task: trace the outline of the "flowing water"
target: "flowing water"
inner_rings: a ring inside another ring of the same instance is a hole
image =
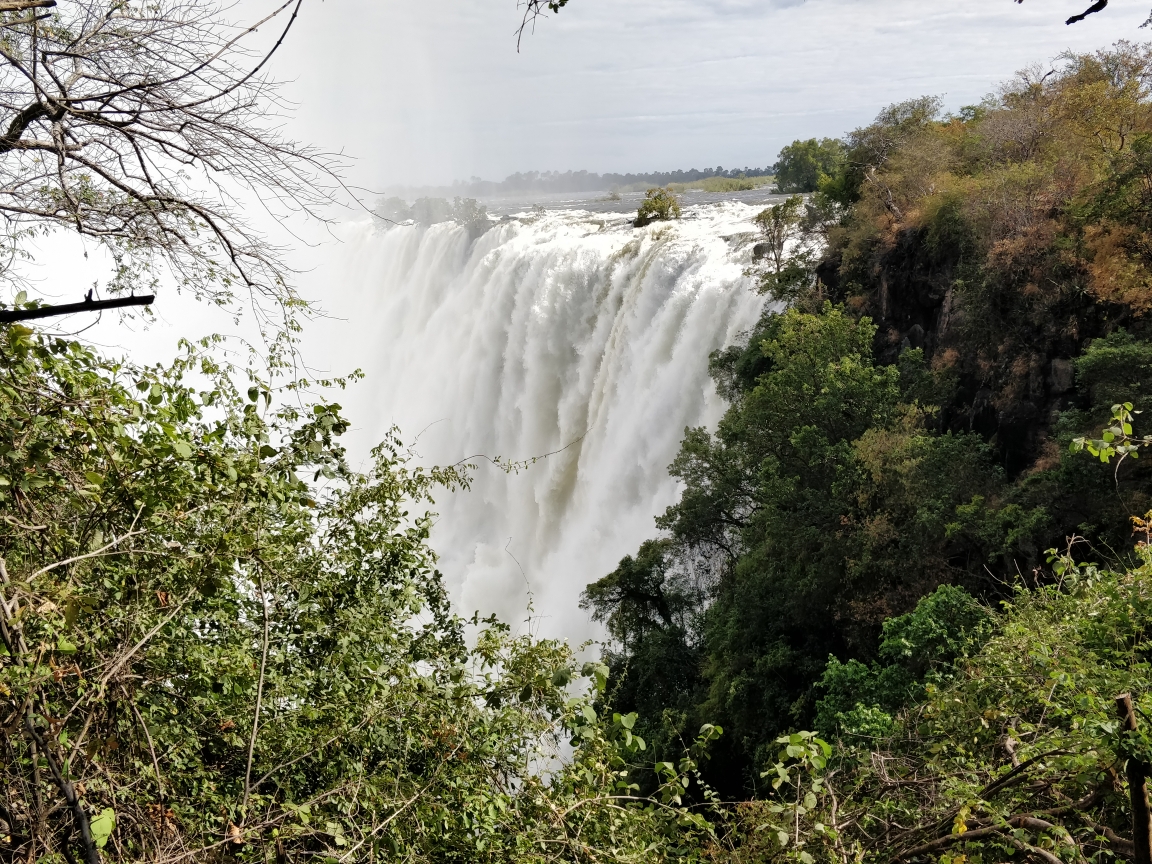
[[[362,450],[395,423],[426,465],[453,463],[476,454],[516,461],[551,454],[515,473],[507,474],[480,459],[471,491],[437,497],[438,521],[432,537],[448,585],[461,612],[494,612],[509,621],[524,620],[530,597],[540,631],[577,640],[598,632],[578,606],[580,591],[655,534],[653,518],[677,498],[677,483],[666,473],[686,426],[715,425],[725,407],[707,373],[708,353],[735,341],[754,324],[764,303],[744,274],[755,238],[751,219],[762,205],[725,201],[686,207],[683,220],[633,229],[628,214],[572,209],[511,214],[481,235],[450,222],[427,226],[350,225],[340,254],[345,282],[355,310],[342,330],[333,330],[368,376],[350,395],[349,414],[358,422],[354,448]]]

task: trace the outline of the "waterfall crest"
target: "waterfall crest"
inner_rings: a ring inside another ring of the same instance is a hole
[[[454,224],[384,227],[365,222],[351,226],[340,257],[356,310],[334,336],[368,376],[352,393],[348,413],[358,425],[351,448],[362,453],[395,423],[426,464],[448,464],[478,453],[511,461],[552,454],[513,475],[480,461],[472,490],[437,499],[439,518],[432,537],[448,587],[462,614],[495,612],[507,621],[524,620],[529,589],[541,632],[581,639],[596,632],[578,605],[579,592],[655,533],[653,518],[676,499],[677,485],[667,473],[686,426],[715,425],[725,407],[707,374],[708,355],[754,325],[764,303],[742,273],[751,259],[754,207],[728,202],[688,208],[682,221],[633,229],[625,215],[573,211],[524,214],[501,221],[481,236]]]

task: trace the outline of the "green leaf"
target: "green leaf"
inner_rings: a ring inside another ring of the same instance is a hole
[[[62,636],[58,637],[56,649],[58,653],[68,654],[76,653],[77,646]]]
[[[172,448],[182,459],[187,459],[191,457],[194,449],[186,442],[181,440],[173,441]]]
[[[115,813],[112,808],[105,808],[101,813],[92,819],[90,823],[90,830],[94,841],[98,848],[104,848],[111,834],[115,828],[116,822]]]
[[[19,306],[27,302],[27,292],[23,290],[18,292],[14,298],[13,303],[14,306]]]

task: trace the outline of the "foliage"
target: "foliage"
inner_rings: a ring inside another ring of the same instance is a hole
[[[776,191],[783,194],[798,193],[811,193],[820,188],[821,183],[837,173],[845,158],[844,144],[840,140],[827,138],[819,140],[814,139],[798,140],[786,146],[780,151],[775,168]]]
[[[1117,467],[1125,458],[1137,459],[1140,449],[1152,445],[1152,434],[1136,438],[1133,433],[1133,404],[1128,402],[1112,406],[1112,417],[1114,424],[1104,429],[1099,439],[1080,437],[1073,440],[1072,447],[1074,452],[1085,450],[1105,464],[1109,463],[1113,457],[1117,457]]]
[[[817,685],[822,697],[816,703],[815,726],[824,736],[855,736],[872,737],[892,729],[893,715],[913,702],[923,698],[924,686],[937,686],[951,675],[953,664],[982,646],[989,634],[991,616],[971,595],[958,586],[942,585],[934,592],[921,599],[910,613],[888,619],[883,624],[877,662],[866,664],[854,659],[844,664],[832,656]]]
[[[798,299],[804,291],[810,287],[815,254],[810,227],[807,222],[802,195],[794,195],[777,204],[771,205],[753,218],[760,231],[760,242],[753,247],[754,256],[763,258],[768,266],[759,273],[759,290],[779,301],[792,301]]]
[[[1147,383],[1152,372],[1148,183],[1152,165],[1152,48],[1121,43],[1106,51],[1059,57],[1052,74],[1023,73],[984,101],[947,117],[934,97],[906,100],[882,110],[874,122],[845,136],[840,159],[801,208],[793,198],[761,214],[763,259],[755,278],[789,309],[768,311],[743,342],[712,355],[710,371],[730,407],[715,433],[688,429],[671,473],[684,484],[680,500],[658,520],[660,561],[644,577],[668,596],[692,585],[675,627],[645,605],[646,626],[626,643],[615,632],[609,655],[619,705],[642,711],[650,743],[663,746],[704,720],[721,722],[727,731],[709,768],[709,780],[728,796],[755,790],[780,734],[811,727],[826,736],[884,736],[952,660],[977,650],[985,632],[965,617],[1009,596],[1020,576],[1043,581],[1046,550],[1076,535],[1127,566],[1128,516],[1152,508],[1152,467],[1135,457],[1145,441],[1132,431],[1133,417],[1149,409]],[[921,622],[953,621],[946,643],[930,643],[931,628],[907,636],[916,648],[909,657],[891,654],[884,629],[919,613]],[[624,605],[618,594],[588,595],[598,616],[608,623]],[[659,687],[652,669],[668,669],[671,686]],[[1109,463],[1087,461],[1075,449],[1088,449]]]
[[[641,203],[633,223],[637,227],[643,227],[655,221],[666,221],[680,218],[681,212],[679,200],[674,193],[666,189],[652,188],[647,191],[644,199]]]
[[[813,751],[811,732],[781,755],[769,775],[808,789],[798,815],[790,785],[779,798],[745,806],[738,814],[738,835],[744,839],[728,860],[766,862],[791,860],[826,861],[1007,860],[1018,853],[1043,861],[1102,861],[1132,857],[1131,819],[1123,776],[1125,759],[1148,759],[1148,730],[1141,725],[1136,735],[1120,735],[1115,694],[1131,691],[1139,708],[1149,708],[1148,630],[1152,612],[1152,558],[1146,545],[1139,545],[1137,566],[1126,572],[1110,572],[1059,554],[1051,563],[1061,582],[1029,590],[1022,586],[994,619],[991,637],[975,654],[960,661],[940,682],[926,684],[924,698],[872,740],[839,741],[824,764],[805,756]]]
[[[9,326],[0,345],[0,418],[9,435],[0,447],[0,730],[0,852],[6,860],[119,860],[369,860],[396,856],[415,861],[640,861],[690,858],[712,829],[681,797],[715,728],[676,765],[653,774],[633,715],[596,712],[607,681],[604,666],[578,663],[567,644],[517,635],[495,620],[470,622],[475,648],[466,647],[464,623],[451,614],[428,541],[432,490],[467,484],[460,470],[415,468],[394,435],[376,449],[373,469],[360,475],[346,467],[338,438],[347,426],[336,404],[285,405],[255,376],[246,388],[202,346],[193,346],[170,368],[138,368],[105,360],[82,346]],[[639,796],[629,776],[648,771],[653,797]]]
[[[747,176],[742,174],[736,177],[717,176],[684,183],[670,183],[667,188],[676,193],[680,193],[691,190],[699,190],[711,193],[728,193],[758,189],[768,185],[776,179],[771,175]]]
[[[474,199],[457,197],[450,202],[442,198],[418,198],[410,207],[404,200],[396,197],[378,200],[372,215],[385,227],[409,221],[425,227],[445,222],[453,221],[466,230],[472,239],[482,236],[492,225],[485,207]]]
[[[819,315],[792,310],[765,318],[745,353],[717,356],[713,371],[732,404],[714,436],[700,429],[688,431],[671,472],[686,485],[680,499],[659,521],[667,536],[587,590],[585,598],[616,639],[610,663],[623,676],[614,703],[622,710],[639,710],[654,725],[661,715],[652,698],[668,692],[665,720],[690,728],[706,720],[719,721],[727,731],[710,768],[710,780],[726,795],[744,788],[745,766],[761,764],[776,737],[798,721],[810,721],[819,709],[814,688],[832,654],[847,660],[873,660],[884,620],[913,608],[919,598],[946,583],[984,584],[980,565],[1013,555],[1047,523],[1044,511],[1002,501],[1003,477],[976,435],[938,434],[928,429],[929,414],[905,400],[901,370],[872,362],[873,325],[828,305]],[[666,670],[670,687],[654,686],[650,670]],[[648,727],[648,737],[657,744],[676,737]],[[929,647],[927,631],[906,637]],[[674,601],[677,619],[660,611]]]

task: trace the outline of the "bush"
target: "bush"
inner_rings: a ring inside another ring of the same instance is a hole
[[[655,221],[666,221],[680,218],[681,214],[680,203],[675,194],[666,189],[654,188],[647,191],[645,199],[641,204],[633,224],[637,227],[643,227]]]
[[[193,349],[170,368],[136,368],[107,361],[82,346],[13,326],[0,329],[0,594],[0,860],[99,861],[102,848],[113,861],[493,861],[589,860],[683,859],[708,827],[674,800],[688,785],[692,761],[661,775],[655,801],[639,798],[623,777],[639,767],[645,745],[633,732],[636,716],[599,716],[592,705],[606,687],[605,667],[578,663],[567,644],[512,635],[499,622],[475,620],[475,649],[465,647],[462,622],[450,612],[428,539],[432,491],[468,483],[460,471],[414,468],[394,436],[376,449],[373,469],[362,475],[347,468],[337,439],[348,425],[332,403],[283,407],[258,377],[246,390],[206,354]]]

